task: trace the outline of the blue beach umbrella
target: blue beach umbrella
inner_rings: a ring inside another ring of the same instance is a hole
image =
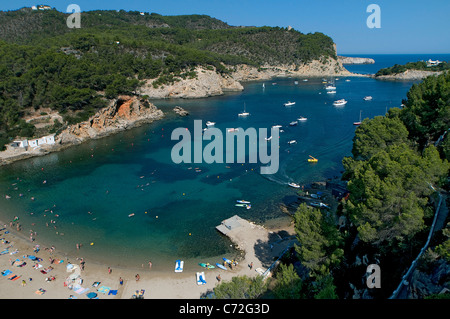
[[[91,292],[86,295],[89,299],[93,299],[93,298],[97,297],[97,293],[93,292]]]

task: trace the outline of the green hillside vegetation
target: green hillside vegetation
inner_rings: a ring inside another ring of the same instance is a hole
[[[48,107],[61,113],[65,120],[65,124],[73,124],[87,119],[110,100],[120,94],[134,94],[144,79],[156,79],[154,87],[174,82],[181,78],[196,78],[195,67],[202,66],[213,69],[221,73],[228,73],[234,65],[245,64],[260,67],[266,65],[294,64],[299,65],[317,59],[324,61],[329,58],[336,59],[332,39],[320,33],[308,34],[277,27],[233,27],[217,19],[204,15],[162,16],[154,13],[142,15],[138,12],[114,11],[100,11],[82,12],[81,29],[69,29],[66,25],[67,14],[55,10],[39,11],[24,8],[17,11],[0,12],[0,149],[10,140],[17,136],[30,137],[34,135],[34,126],[22,120],[27,110]]]
[[[397,74],[402,73],[408,70],[412,70],[433,71],[442,71],[450,69],[450,63],[444,61],[437,65],[428,67],[426,62],[422,61],[415,62],[410,62],[403,65],[396,64],[391,67],[381,69],[374,75],[379,76]]]
[[[336,211],[321,210],[301,204],[294,215],[295,231],[299,244],[282,258],[282,263],[267,286],[264,297],[288,299],[331,299],[352,297],[354,292],[349,283],[361,291],[367,289],[364,279],[367,265],[355,261],[366,256],[369,263],[379,264],[382,269],[382,289],[373,289],[366,291],[374,298],[388,298],[397,287],[404,273],[425,243],[435,213],[436,193],[431,187],[449,189],[449,134],[435,147],[434,142],[448,130],[450,101],[450,74],[446,73],[436,77],[432,76],[411,87],[403,108],[392,108],[387,115],[364,120],[354,133],[352,155],[343,159],[344,171],[342,179],[347,182],[349,196],[341,202]],[[448,263],[450,254],[450,224],[436,235],[433,244],[434,255]],[[347,221],[344,226],[337,227],[337,219],[344,216]]]

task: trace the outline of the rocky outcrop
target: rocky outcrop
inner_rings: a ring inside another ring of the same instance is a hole
[[[176,106],[173,110],[175,113],[182,117],[189,115],[189,113],[185,110],[179,106]]]
[[[343,64],[374,64],[375,62],[375,60],[371,58],[352,57],[350,57],[338,56],[338,60]]]
[[[94,139],[109,135],[144,123],[148,123],[163,117],[163,112],[147,101],[138,99],[137,97],[124,96],[120,96],[111,102],[109,106],[99,111],[87,121],[72,125],[65,129],[57,138],[56,143],[61,145],[68,144],[78,144],[88,139]]]
[[[111,101],[107,107],[100,110],[87,121],[69,126],[57,136],[53,145],[43,145],[38,148],[16,148],[8,147],[6,151],[0,152],[0,165],[6,165],[16,161],[38,156],[46,155],[52,152],[59,151],[68,147],[79,144],[90,139],[95,139],[110,135],[126,129],[138,126],[145,123],[149,123],[162,118],[164,115],[162,111],[158,109],[153,104],[135,97],[125,96],[119,96],[118,98]]]
[[[196,78],[187,79],[178,78],[173,84],[162,85],[155,88],[152,83],[157,80],[155,79],[147,80],[145,84],[140,89],[140,94],[156,99],[175,98],[198,98],[221,95],[228,91],[243,91],[243,86],[231,76],[218,74],[214,69],[208,69],[200,67],[196,67],[195,71],[197,75]]]
[[[442,73],[442,71],[430,71],[418,70],[414,70],[410,69],[412,70],[407,70],[404,72],[395,74],[387,75],[374,76],[374,78],[382,80],[421,80],[429,76],[436,76]]]
[[[425,271],[417,269],[414,271],[411,277],[407,292],[407,299],[422,299],[428,296],[433,295],[439,294],[445,292],[450,292],[450,265],[442,259],[434,262],[428,271]]]

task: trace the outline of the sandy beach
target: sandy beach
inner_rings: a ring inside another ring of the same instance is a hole
[[[206,269],[196,265],[185,265],[185,270],[180,273],[174,273],[175,263],[172,272],[153,271],[149,265],[143,265],[143,269],[123,269],[113,268],[83,259],[82,249],[79,250],[77,256],[68,256],[56,248],[39,246],[39,252],[34,251],[39,240],[32,242],[24,236],[23,231],[17,232],[15,228],[1,222],[0,240],[0,272],[0,299],[88,299],[92,292],[99,299],[130,299],[138,292],[142,294],[144,299],[199,299],[214,288],[219,282],[218,275],[222,281],[229,281],[234,276],[255,276],[267,269],[288,245],[293,245],[294,235],[293,225],[275,229],[268,229],[245,220],[240,220],[240,227],[227,235],[245,253],[245,257],[231,270],[228,266],[226,271],[218,268],[212,269]],[[205,273],[206,285],[197,285],[196,271]],[[85,261],[83,270],[81,270],[81,261]],[[138,281],[135,275],[139,275]],[[119,278],[123,280],[122,285]]]

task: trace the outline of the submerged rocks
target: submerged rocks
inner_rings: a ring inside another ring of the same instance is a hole
[[[177,115],[178,113],[178,115],[183,117],[189,115],[189,113],[185,110],[179,106],[176,106],[173,110]]]

